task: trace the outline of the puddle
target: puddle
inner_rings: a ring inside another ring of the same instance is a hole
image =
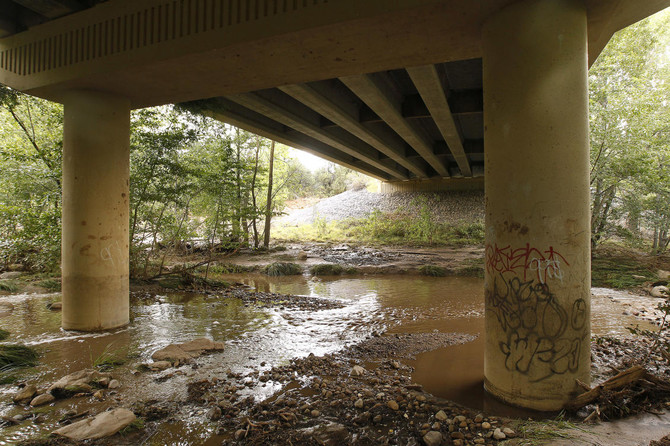
[[[412,378],[431,393],[476,408],[495,410],[495,401],[486,400],[483,390],[484,309],[482,280],[477,278],[396,276],[313,278],[302,276],[271,278],[260,275],[226,275],[222,279],[243,283],[260,291],[338,300],[343,307],[316,311],[247,304],[238,299],[187,293],[171,293],[150,298],[131,300],[131,325],[122,329],[91,335],[60,330],[60,313],[47,310],[46,304],[59,298],[58,294],[0,296],[0,326],[13,333],[8,342],[20,342],[37,347],[42,355],[40,365],[27,377],[43,386],[68,373],[91,366],[94,360],[106,352],[117,351],[130,358],[129,363],[112,371],[123,379],[119,395],[126,405],[151,399],[178,401],[185,398],[187,382],[224,375],[227,370],[243,374],[285,364],[292,358],[331,353],[364,339],[373,333],[387,331],[391,333],[455,332],[479,335],[475,341],[420,354],[407,364],[415,368]],[[162,374],[174,374],[166,381],[156,380],[157,374],[130,375],[137,363],[149,361],[151,353],[171,343],[197,338],[206,337],[227,343],[224,352],[199,359],[196,367],[185,366]],[[205,414],[185,406],[177,421],[164,426],[147,440],[148,445],[220,444],[221,440],[215,435],[216,425],[205,421]],[[641,323],[631,315],[622,315],[621,306],[607,297],[607,292],[598,292],[593,298],[592,330],[594,335],[627,336],[626,326]],[[56,429],[57,412],[72,408],[73,399],[56,403],[56,410],[40,426],[30,422],[0,431],[0,446]],[[0,415],[9,416],[24,413],[24,409],[8,404],[16,386],[0,385]],[[259,399],[267,398],[279,389],[269,382],[250,387],[245,393]],[[78,410],[97,411],[109,406],[109,402],[95,402],[87,397],[73,401]]]

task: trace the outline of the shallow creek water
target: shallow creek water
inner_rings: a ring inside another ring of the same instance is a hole
[[[227,275],[224,280],[243,283],[260,291],[335,299],[345,304],[342,308],[316,311],[298,310],[247,304],[233,298],[220,299],[216,296],[175,292],[145,300],[131,299],[131,325],[122,329],[92,335],[60,330],[60,313],[47,310],[46,303],[61,299],[57,294],[0,296],[0,326],[13,334],[7,342],[21,342],[36,347],[42,355],[40,365],[26,377],[43,388],[63,375],[91,366],[94,360],[106,352],[118,352],[130,358],[128,363],[111,371],[123,381],[116,398],[126,406],[151,399],[178,401],[185,398],[187,382],[224,375],[227,370],[244,374],[254,370],[266,370],[300,356],[327,354],[364,339],[374,332],[404,333],[455,332],[480,335],[475,341],[420,354],[407,364],[415,368],[413,379],[431,393],[476,408],[484,408],[492,412],[503,411],[483,393],[483,287],[481,279],[456,277],[440,278],[408,276],[356,276],[344,278],[315,278],[304,276],[274,278],[258,275]],[[149,361],[154,351],[168,344],[205,336],[226,343],[226,351],[198,359],[196,368],[186,367],[162,373],[165,379],[158,379],[156,374],[130,374],[137,364]],[[185,408],[178,423],[167,423],[146,443],[158,445],[220,444],[215,425],[206,421],[203,411]],[[56,402],[56,411],[47,412],[42,425],[27,421],[18,426],[0,430],[0,445],[12,444],[19,440],[54,430],[59,416],[67,409],[98,411],[110,406],[110,399],[100,402],[80,398]],[[601,289],[593,299],[592,332],[596,335],[626,336],[628,332],[624,327],[642,323],[632,316],[622,314],[621,306],[606,297],[608,291]],[[15,385],[0,386],[0,415],[12,416],[26,411],[10,404]],[[270,383],[249,386],[248,393],[260,399],[268,397],[279,389]]]

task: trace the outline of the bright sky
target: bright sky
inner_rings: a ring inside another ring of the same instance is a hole
[[[290,153],[293,157],[297,158],[300,162],[312,172],[313,172],[322,167],[325,167],[329,162],[321,158],[315,156],[303,151],[289,147]]]

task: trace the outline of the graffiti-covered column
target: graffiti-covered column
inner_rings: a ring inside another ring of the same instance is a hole
[[[128,263],[129,193],[129,101],[124,99],[106,94],[87,91],[69,92],[64,99],[64,113],[62,255],[63,300],[62,328],[88,331],[114,328],[127,324],[129,320],[129,267]]]
[[[587,62],[587,31],[586,8],[581,0],[524,0],[503,9],[485,23],[483,32],[486,177],[486,269],[485,278],[486,326],[485,387],[493,395],[511,404],[538,410],[557,410],[577,389],[576,379],[590,383],[590,281]]]

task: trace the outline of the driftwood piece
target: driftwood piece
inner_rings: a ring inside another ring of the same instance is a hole
[[[620,389],[642,378],[649,380],[649,376],[660,382],[663,382],[650,375],[642,366],[634,366],[618,374],[590,390],[578,396],[574,399],[564,405],[565,409],[574,411],[595,401],[602,395],[603,391],[608,391]],[[667,382],[662,385],[668,386]]]

